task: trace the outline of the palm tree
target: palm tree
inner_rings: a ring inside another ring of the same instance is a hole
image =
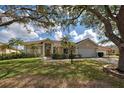
[[[11,38],[8,43],[10,47],[11,46],[15,46],[16,48],[16,54],[17,56],[18,47],[19,45],[23,45],[23,40],[22,40],[18,38]]]
[[[63,47],[67,52],[68,54],[69,47],[70,37],[68,35],[61,38],[61,44]]]
[[[63,47],[64,48],[65,48],[68,53],[66,54],[70,54],[69,55],[71,59],[71,64],[73,62],[72,58],[73,60],[73,55],[72,57],[74,48],[74,43],[70,41],[70,37],[67,35],[68,36],[63,36],[65,37],[61,38],[61,44]]]

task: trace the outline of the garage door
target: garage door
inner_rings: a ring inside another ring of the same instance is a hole
[[[96,57],[96,53],[95,49],[79,49],[78,52],[82,57]]]

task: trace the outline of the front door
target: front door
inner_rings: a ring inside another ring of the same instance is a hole
[[[51,55],[51,44],[49,43],[45,43],[45,55],[46,57],[50,57]]]

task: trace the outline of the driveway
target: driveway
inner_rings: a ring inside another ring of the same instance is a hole
[[[113,57],[109,58],[91,58],[91,60],[96,60],[97,61],[109,63],[114,64],[116,65],[118,62],[118,58],[117,57],[111,58]]]
[[[108,57],[110,58],[107,57],[105,58],[86,58],[74,59],[72,60],[77,61],[89,60],[93,60],[107,63],[115,64],[115,66],[118,62],[118,57]],[[58,59],[56,60],[50,59],[48,60],[44,60],[47,62],[60,62],[61,61],[62,62],[66,62],[71,60],[69,59]]]

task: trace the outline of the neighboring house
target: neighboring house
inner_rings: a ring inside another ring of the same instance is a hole
[[[7,54],[16,52],[16,49],[12,48],[6,48],[5,45],[7,44],[3,43],[0,42],[0,54]]]
[[[67,52],[62,46],[60,41],[51,40],[45,39],[46,40],[35,41],[29,42],[25,42],[24,47],[24,51],[28,54],[33,54],[38,55],[44,57],[44,56],[48,57],[52,57],[50,56],[55,53],[60,54],[66,54]],[[74,51],[75,51],[75,54],[80,54],[82,58],[83,57],[98,57],[98,53],[101,52],[104,54],[104,57],[107,56],[110,51],[112,51],[112,49],[108,47],[98,46],[100,45],[98,45],[88,38],[86,39],[76,43]]]
[[[114,46],[109,46],[110,49],[111,47],[111,52],[110,50],[109,55],[119,55],[119,48],[118,50],[117,46],[113,45]]]
[[[97,55],[100,51],[101,52],[104,54],[104,57],[108,57],[110,54],[112,50],[111,48],[102,46],[98,46],[97,49]]]

